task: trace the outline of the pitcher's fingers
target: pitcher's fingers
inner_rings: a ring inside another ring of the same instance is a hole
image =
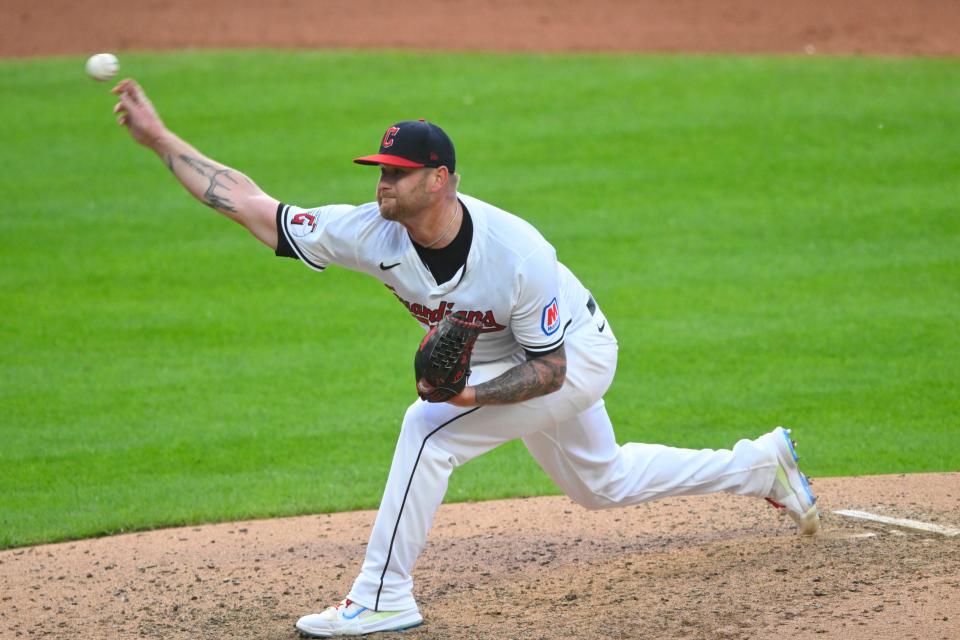
[[[114,106],[113,111],[114,114],[122,112],[120,111],[125,111],[125,109],[122,103],[123,102],[119,102]]]
[[[126,111],[132,111],[136,109],[138,104],[134,97],[129,91],[125,91],[119,95],[121,108]]]
[[[111,90],[111,93],[115,94],[119,94],[127,89],[131,80],[129,79],[123,79],[116,84]]]
[[[144,92],[138,83],[134,80],[130,78],[130,92],[134,98],[137,103],[146,103],[147,101],[146,97]]]

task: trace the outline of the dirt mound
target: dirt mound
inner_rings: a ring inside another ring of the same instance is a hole
[[[960,473],[818,480],[825,530],[813,539],[796,536],[792,523],[758,500],[725,495],[671,499],[624,509],[590,513],[560,497],[443,506],[416,571],[416,592],[427,624],[398,637],[467,639],[508,638],[809,638],[949,640],[960,637],[960,539],[847,519],[831,513],[839,508],[960,526]],[[348,590],[359,567],[374,514],[370,511],[164,530],[0,552],[0,637],[155,638],[173,639],[296,638],[291,624],[301,615],[338,601]]]
[[[806,0],[802,2],[767,2],[763,0],[592,0],[588,2],[568,0],[486,0],[437,2],[411,1],[399,3],[382,0],[280,0],[268,3],[255,0],[164,0],[145,2],[98,0],[93,2],[6,0],[0,4],[0,56],[90,53],[109,50],[269,46],[303,48],[378,47],[432,50],[569,51],[753,52],[910,55],[956,55],[960,50],[960,4],[954,0]]]

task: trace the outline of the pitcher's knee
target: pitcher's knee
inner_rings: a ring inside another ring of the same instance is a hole
[[[598,510],[605,509],[617,506],[617,502],[612,500],[604,494],[585,488],[578,491],[567,491],[567,495],[575,502],[582,507],[588,510]]]

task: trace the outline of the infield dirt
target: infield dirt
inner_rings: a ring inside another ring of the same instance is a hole
[[[733,638],[960,639],[960,539],[843,519],[831,511],[851,509],[960,527],[960,473],[819,480],[816,485],[824,515],[823,533],[812,538],[797,537],[792,524],[758,501],[723,495],[669,500],[616,511],[587,512],[561,497],[443,506],[416,574],[418,595],[427,625],[395,637],[471,639],[492,638]],[[679,0],[675,2],[598,0],[586,3],[563,0],[387,3],[381,0],[284,0],[278,3],[170,0],[142,3],[9,0],[0,5],[0,57],[197,47],[405,47],[432,50],[743,52],[801,54],[957,55],[960,51],[960,3],[950,0],[810,0],[802,2]],[[360,564],[373,511],[171,529],[0,552],[0,638],[295,638],[292,623],[301,615],[334,603],[346,593]]]
[[[744,52],[910,55],[956,55],[960,49],[960,4],[954,0],[816,0],[768,2],[761,0],[592,0],[585,2],[570,0],[457,0],[392,2],[385,0],[279,0],[267,3],[256,0],[162,0],[146,2],[45,0],[6,0],[0,4],[0,56],[94,53],[135,49],[171,49],[216,47],[407,48],[430,50]]]
[[[472,639],[501,638],[556,640],[570,638],[843,638],[847,640],[953,640],[960,637],[960,539],[853,521],[831,514],[842,507],[948,525],[960,524],[960,473],[832,479],[817,481],[823,515],[823,533],[813,537],[798,537],[792,522],[759,500],[725,495],[671,499],[620,510],[588,512],[561,497],[443,505],[416,573],[416,592],[427,624],[419,629],[383,637]],[[299,616],[339,601],[352,584],[375,513],[368,511],[162,530],[0,552],[0,637],[217,639],[229,638],[294,639],[293,623]]]

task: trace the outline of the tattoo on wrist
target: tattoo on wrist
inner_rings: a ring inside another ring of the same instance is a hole
[[[565,378],[566,366],[565,352],[562,348],[556,352],[520,364],[494,379],[474,387],[476,405],[508,404],[519,402],[554,392],[560,389]]]
[[[166,154],[165,161],[165,163],[168,168],[171,172],[174,172],[173,162],[173,158],[170,154]]]
[[[232,190],[226,180],[236,185],[240,183],[233,175],[233,171],[226,168],[219,168],[211,163],[204,160],[186,155],[181,153],[179,158],[196,172],[209,179],[209,184],[202,197],[203,201],[211,207],[223,211],[236,212],[231,200],[223,195],[222,192]]]

